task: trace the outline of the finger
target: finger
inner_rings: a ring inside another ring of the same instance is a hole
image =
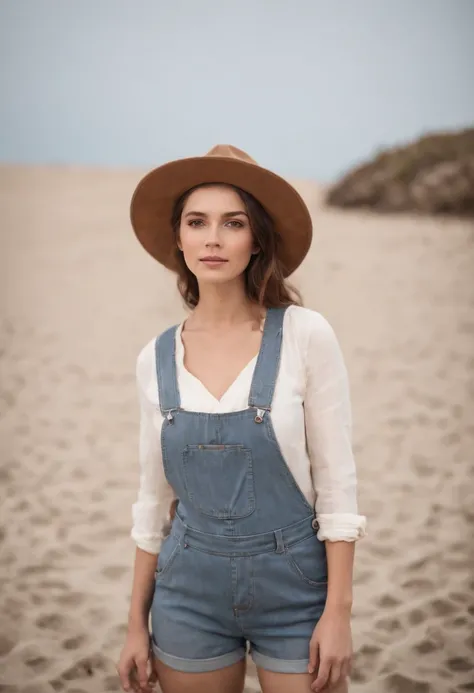
[[[131,663],[128,661],[123,663],[120,663],[118,669],[117,669],[121,685],[124,691],[130,691],[132,688],[130,679],[130,675]]]
[[[156,685],[158,678],[157,673],[152,663],[150,661],[147,668],[148,675],[147,676],[147,682],[145,687],[142,687],[142,693],[152,693]]]
[[[154,686],[153,685],[158,681],[158,674],[156,670],[155,666],[152,665],[151,672],[148,680],[150,685]]]
[[[311,690],[316,692],[318,691],[322,691],[324,687],[327,683],[329,678],[331,666],[329,660],[325,659],[321,659],[319,667],[318,676],[311,686]]]
[[[129,664],[128,670],[129,688],[128,690],[136,693],[137,689],[136,671],[134,663],[133,662]]]
[[[345,679],[349,677],[351,672],[351,658],[347,658],[349,659],[344,660],[341,670],[341,676]]]
[[[332,666],[330,671],[329,682],[329,687],[334,687],[340,682],[341,674],[341,662],[335,662]]]
[[[142,693],[140,684],[138,680],[137,670],[135,664],[134,667],[132,671],[130,676],[131,684],[131,689],[132,689],[134,693]]]
[[[141,656],[136,658],[137,673],[138,675],[138,681],[141,688],[146,688],[148,681],[148,672],[147,667],[148,659]]]
[[[309,657],[308,672],[312,674],[318,669],[319,659],[319,645],[317,641],[310,641],[309,652]]]

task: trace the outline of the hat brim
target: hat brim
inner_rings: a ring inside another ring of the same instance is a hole
[[[133,228],[138,239],[148,253],[170,270],[177,271],[175,251],[176,243],[171,222],[172,213],[176,200],[190,188],[203,183],[218,183],[234,185],[251,194],[260,202],[272,218],[281,241],[279,255],[283,265],[285,277],[293,273],[308,253],[312,239],[312,222],[307,206],[295,188],[278,175],[258,165],[226,157],[206,156],[176,160],[165,164],[151,171],[138,183],[131,201],[130,215]]]

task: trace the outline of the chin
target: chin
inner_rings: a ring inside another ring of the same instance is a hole
[[[214,268],[216,269],[199,266],[195,271],[195,275],[198,281],[207,284],[224,284],[238,280],[244,272],[245,268],[240,271],[235,272],[235,268],[226,267]]]
[[[220,274],[216,272],[201,272],[196,275],[198,282],[204,284],[225,284],[235,280],[236,277],[222,273]]]

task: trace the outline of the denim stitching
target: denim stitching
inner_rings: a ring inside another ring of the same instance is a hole
[[[165,564],[160,570],[155,571],[155,583],[161,582],[163,578],[169,571],[174,561],[177,556],[181,551],[181,542],[177,541],[176,545]],[[173,535],[175,539],[177,538]]]
[[[175,357],[176,349],[175,343],[177,326],[173,326],[167,330],[159,337],[155,341],[155,357],[158,387],[158,394],[161,413],[164,416],[168,410],[180,408],[180,396],[177,382],[176,361]],[[172,341],[171,350],[167,349],[168,341]],[[169,367],[171,378],[168,380],[166,376]],[[166,384],[169,384],[169,389]]]
[[[250,584],[249,591],[249,601],[248,605],[244,608],[237,607],[238,614],[237,612],[236,616],[237,620],[241,614],[245,614],[249,612],[252,608],[254,603],[254,564],[252,560],[249,561],[251,566],[250,570],[249,583]]]
[[[315,533],[310,534],[304,538],[297,540],[291,544],[285,547],[285,554],[288,560],[290,565],[299,576],[308,584],[313,587],[320,587],[328,584],[327,575],[326,579],[319,581],[315,581],[305,575],[292,553],[292,548],[297,546],[304,541],[311,538],[315,538]],[[327,574],[327,567],[326,572]]]
[[[261,346],[257,360],[251,385],[248,402],[250,407],[256,407],[270,411],[277,377],[280,365],[281,343],[283,329],[282,329],[286,308],[268,309]],[[265,384],[259,379],[262,366],[267,360],[267,351],[270,357],[275,352],[273,367],[270,381]],[[278,327],[275,334],[274,327]]]
[[[285,553],[288,563],[297,575],[306,583],[315,588],[327,586],[329,580],[314,581],[307,577],[301,570],[293,557],[288,550]]]

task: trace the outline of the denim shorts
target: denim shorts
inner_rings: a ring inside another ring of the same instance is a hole
[[[176,515],[171,532],[164,541],[159,555],[155,579],[155,590],[151,612],[153,653],[157,658],[172,668],[185,672],[207,672],[231,665],[246,656],[247,646],[256,665],[271,671],[285,673],[306,673],[309,660],[309,643],[314,629],[324,609],[327,593],[327,566],[325,544],[316,537],[317,527],[311,517],[273,532],[238,537],[208,534],[186,527]]]

